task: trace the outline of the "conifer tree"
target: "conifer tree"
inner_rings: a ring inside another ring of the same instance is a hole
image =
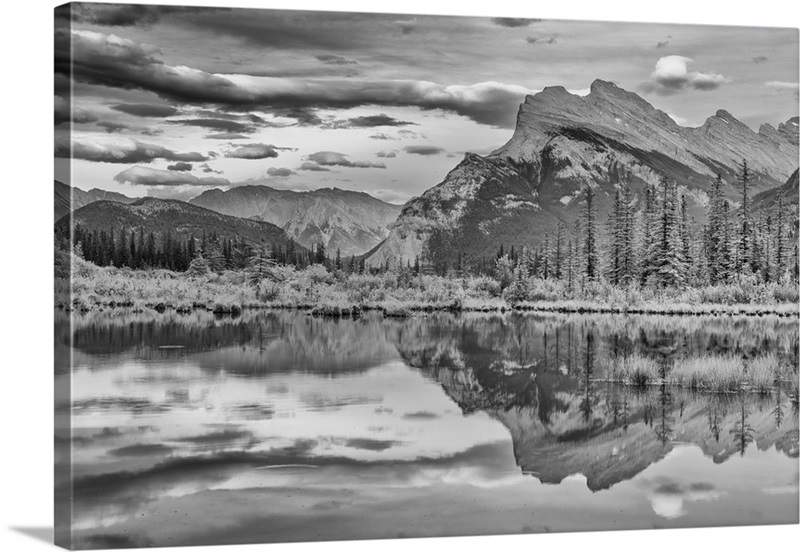
[[[585,264],[584,273],[588,281],[595,281],[598,276],[598,265],[595,214],[594,199],[594,191],[590,185],[587,185],[584,195],[585,197],[584,218],[585,230],[584,255]]]

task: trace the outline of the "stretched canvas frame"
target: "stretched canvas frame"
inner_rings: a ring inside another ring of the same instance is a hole
[[[797,523],[797,266],[797,30],[146,6],[78,3],[56,8],[55,200],[56,282],[55,451],[56,543],[67,548],[103,548],[727,525]],[[629,74],[593,59],[592,75],[578,59],[605,48],[630,61]],[[548,57],[585,72],[575,80],[548,65]],[[494,60],[509,44],[538,54]],[[467,53],[436,39],[461,36]],[[532,72],[516,82],[508,69],[516,64]],[[646,64],[631,53],[636,44],[651,51]],[[224,46],[225,56],[206,55],[209,44]],[[745,35],[755,54],[734,50]],[[741,517],[742,502],[758,515]],[[406,44],[406,58],[388,51]]]

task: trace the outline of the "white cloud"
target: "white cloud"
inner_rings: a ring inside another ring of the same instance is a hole
[[[716,89],[722,85],[731,82],[728,78],[718,73],[690,71],[688,65],[694,61],[690,58],[677,55],[661,57],[657,62],[654,70],[651,74],[651,79],[654,91],[667,95],[688,88],[704,91]]]

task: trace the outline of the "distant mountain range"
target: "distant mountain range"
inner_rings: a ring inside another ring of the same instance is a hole
[[[587,183],[595,188],[600,222],[604,219],[622,182],[630,181],[634,194],[640,197],[648,183],[657,183],[662,174],[678,183],[680,192],[687,197],[690,214],[702,222],[712,182],[720,173],[726,183],[722,193],[733,202],[741,198],[734,181],[739,163],[745,158],[753,172],[752,193],[760,193],[784,184],[798,167],[798,121],[796,117],[775,128],[765,123],[757,133],[722,109],[697,128],[680,127],[672,118],[634,93],[623,90],[612,83],[596,80],[586,96],[572,95],[562,87],[546,87],[542,92],[527,97],[519,109],[515,131],[509,142],[486,157],[469,153],[442,181],[405,205],[384,242],[368,254],[367,262],[372,266],[420,257],[452,262],[460,252],[468,259],[493,255],[501,244],[538,244],[547,230],[553,232],[559,220],[571,225],[582,209],[579,195]]]
[[[192,204],[204,207],[227,215],[270,222],[284,229],[288,236],[307,248],[322,243],[332,257],[340,249],[342,256],[361,255],[378,245],[389,233],[388,228],[398,217],[402,206],[385,203],[365,193],[343,190],[337,188],[300,192],[281,190],[261,185],[248,185],[233,188],[227,191],[216,189],[208,190],[191,200]]]
[[[245,219],[224,215],[196,205],[176,200],[167,200],[148,197],[138,199],[129,204],[107,200],[95,201],[74,211],[71,220],[88,231],[119,231],[122,227],[128,230],[142,227],[147,232],[152,232],[158,236],[163,236],[168,230],[175,237],[185,239],[192,235],[198,238],[205,232],[209,236],[214,233],[221,239],[242,238],[250,245],[257,246],[264,244],[286,246],[289,240],[282,229],[268,222]],[[70,223],[70,217],[64,217],[56,223],[56,231],[65,231]]]
[[[362,255],[382,242],[388,234],[388,227],[395,221],[401,210],[401,206],[386,203],[365,193],[336,189],[321,189],[305,192],[297,192],[260,185],[245,185],[226,191],[218,189],[207,190],[189,201],[191,205],[208,209],[220,214],[274,224],[284,230],[287,236],[308,249],[322,242],[332,257],[339,249],[343,257]],[[140,202],[142,198],[131,198],[119,193],[93,189],[87,192],[55,181],[55,218],[57,222],[72,210],[78,210],[94,202],[107,201],[128,204]],[[102,210],[94,209],[80,213],[85,223],[94,224],[88,217],[95,216],[105,217],[112,207],[104,206]]]
[[[54,207],[55,221],[57,221],[71,211],[78,209],[95,201],[106,200],[114,201],[122,203],[133,203],[138,198],[131,198],[119,193],[102,190],[97,188],[86,191],[72,187],[59,181],[54,181]]]

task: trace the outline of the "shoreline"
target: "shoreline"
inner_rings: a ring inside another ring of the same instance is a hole
[[[385,318],[401,318],[430,313],[498,313],[502,314],[519,313],[550,313],[588,315],[596,314],[630,316],[645,315],[667,316],[754,317],[772,316],[790,318],[800,318],[800,306],[793,304],[766,305],[750,304],[651,305],[619,306],[586,303],[567,300],[562,303],[551,302],[525,303],[510,305],[502,301],[493,301],[482,304],[465,305],[454,302],[422,305],[412,302],[405,303],[357,304],[346,306],[305,303],[292,304],[286,303],[252,303],[223,305],[212,302],[195,302],[191,304],[157,303],[139,303],[132,301],[112,301],[87,305],[82,303],[71,307],[65,304],[56,304],[54,308],[68,312],[90,313],[111,309],[127,309],[133,312],[152,310],[159,312],[172,311],[178,314],[189,314],[196,311],[203,311],[224,315],[238,315],[247,310],[287,310],[304,311],[311,316],[327,318],[356,318],[367,312],[381,312]]]

